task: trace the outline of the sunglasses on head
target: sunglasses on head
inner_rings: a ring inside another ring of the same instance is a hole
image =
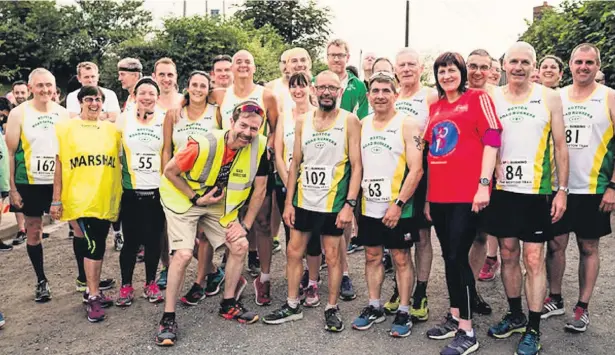
[[[240,106],[235,107],[237,108],[234,110],[238,113],[254,113],[262,117],[264,117],[264,112],[262,108],[260,106],[252,104],[244,104]]]

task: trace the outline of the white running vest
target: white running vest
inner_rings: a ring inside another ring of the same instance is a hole
[[[200,117],[195,120],[191,120],[188,116],[187,111],[187,107],[181,108],[180,115],[178,122],[174,124],[172,137],[173,141],[173,152],[175,153],[185,146],[190,136],[201,136],[213,129],[218,129],[218,124],[216,118],[216,106],[208,104]]]
[[[291,110],[290,114],[284,114],[283,127],[283,145],[284,143],[283,156],[284,160],[287,171],[290,167],[290,163],[292,162],[292,158],[295,140],[295,135],[296,121],[294,118]],[[306,114],[307,115],[311,113],[309,110]]]
[[[569,150],[569,179],[568,186],[572,194],[603,194],[612,176],[614,152],[613,145],[613,126],[608,107],[607,100],[609,89],[603,85],[599,85],[592,94],[583,101],[573,101],[569,95],[572,85],[559,90],[563,105],[566,139]]]
[[[265,87],[256,84],[253,90],[248,96],[241,98],[235,95],[234,90],[234,85],[227,88],[222,102],[220,106],[220,111],[222,119],[222,129],[225,130],[230,129],[230,120],[231,120],[233,111],[238,104],[245,101],[255,101],[265,112],[264,95]],[[259,133],[263,134],[266,124],[266,117]]]
[[[429,106],[427,102],[427,98],[431,91],[431,89],[427,87],[421,87],[420,90],[410,97],[403,98],[399,96],[395,104],[395,109],[415,119],[419,126],[419,128],[423,133],[429,114]]]
[[[361,140],[361,154],[363,166],[362,193],[362,215],[374,218],[382,218],[391,204],[398,196],[406,174],[407,168],[404,139],[403,138],[403,124],[406,117],[409,117],[404,113],[399,112],[381,129],[374,128],[374,115],[366,116],[362,121]]]
[[[123,149],[122,162],[122,184],[124,189],[139,190],[159,189],[162,170],[161,163],[161,156],[163,144],[163,126],[165,114],[159,109],[156,109],[154,113],[155,117],[151,121],[146,124],[139,122],[136,116],[136,110],[125,113],[124,125],[121,130],[122,134],[122,145]]]
[[[21,124],[21,133],[18,148],[15,154],[15,182],[18,184],[29,184],[38,185],[53,184],[53,180],[55,168],[55,157],[58,151],[57,139],[55,129],[55,125],[64,119],[61,113],[62,107],[54,103],[48,106],[51,111],[46,113],[36,110],[33,106],[32,101],[28,101],[24,104],[23,117]]]
[[[292,110],[295,106],[295,102],[293,100],[289,89],[288,84],[284,84],[281,78],[277,78],[279,79],[274,80],[272,86],[272,90],[278,102],[278,106],[280,107],[280,113],[284,113],[285,115],[288,113],[292,114]]]
[[[336,119],[332,125],[326,129],[318,131],[314,127],[314,115],[315,111],[309,112],[306,116],[302,126],[301,146],[303,158],[297,183],[297,192],[295,196],[295,205],[306,210],[318,212],[339,212],[345,202],[350,176],[350,164],[348,158],[347,123],[349,112],[340,108]]]
[[[496,168],[498,173],[497,189],[512,192],[526,194],[551,194],[551,163],[553,159],[553,154],[551,138],[551,114],[547,107],[545,100],[548,88],[538,84],[533,84],[528,98],[521,102],[512,103],[504,97],[503,88],[497,88],[492,92],[492,97],[503,128],[502,137],[502,144],[498,153],[499,163]]]

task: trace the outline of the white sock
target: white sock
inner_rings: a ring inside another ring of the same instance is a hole
[[[345,276],[349,277],[349,272],[348,271],[344,271],[343,274],[343,276]]]
[[[398,312],[402,312],[409,313],[409,305],[400,305],[398,309]]]
[[[379,298],[374,300],[370,299],[369,302],[369,306],[373,306],[374,308],[379,309],[381,306]]]
[[[474,337],[475,336],[473,328],[469,331],[465,331],[467,336],[472,337]]]
[[[310,279],[308,285],[308,287],[312,286],[317,287],[318,283],[318,281],[315,281]]]
[[[300,302],[299,299],[295,299],[287,298],[287,302],[290,307],[294,309],[296,309],[298,306]]]
[[[262,283],[266,282],[270,280],[270,274],[266,274],[261,272],[260,277],[260,282]]]
[[[337,307],[337,303],[336,305],[332,305],[327,303],[326,308],[325,306],[325,311],[331,309],[336,309]]]

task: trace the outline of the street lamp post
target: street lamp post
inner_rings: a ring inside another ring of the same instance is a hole
[[[409,47],[409,28],[410,16],[409,18],[410,12],[410,1],[408,0],[406,0],[406,17],[405,26],[406,24],[405,31],[405,47]]]

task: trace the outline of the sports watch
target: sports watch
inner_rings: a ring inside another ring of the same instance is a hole
[[[480,185],[485,186],[489,186],[490,182],[490,179],[486,178],[480,178],[479,181]]]
[[[356,208],[357,204],[357,200],[355,199],[348,199],[344,202],[347,204],[354,210]]]

